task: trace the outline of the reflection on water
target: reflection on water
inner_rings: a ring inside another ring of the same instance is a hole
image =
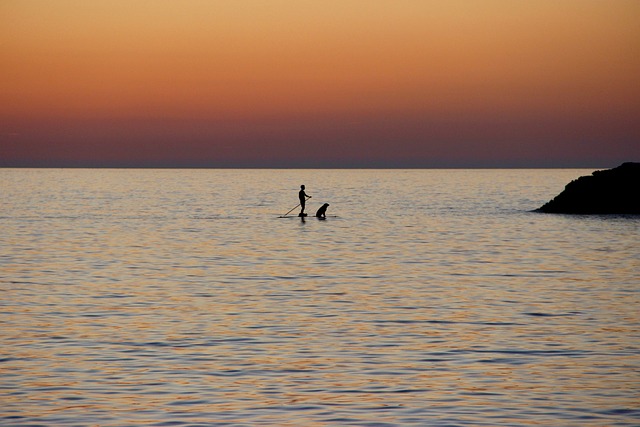
[[[639,217],[554,216],[530,212],[557,194],[568,181],[591,171],[568,170],[344,171],[282,170],[0,170],[4,203],[0,211],[0,291],[0,402],[0,425],[195,426],[199,425],[360,426],[491,425],[631,426],[640,424],[637,394],[640,368],[638,294],[640,280]],[[331,203],[328,220],[277,218],[297,203],[297,191],[301,183],[307,184],[309,212],[326,202]]]

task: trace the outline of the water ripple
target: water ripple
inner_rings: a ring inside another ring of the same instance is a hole
[[[322,221],[276,218],[291,207],[290,180],[316,182],[318,171],[81,171],[0,171],[7,201],[0,216],[0,295],[0,426],[235,426],[510,426],[531,424],[573,426],[635,426],[640,424],[636,393],[640,369],[638,219],[540,216],[522,201],[546,202],[576,171],[322,171],[323,184],[314,188],[314,197],[327,199],[338,216]],[[361,214],[375,199],[377,215]]]

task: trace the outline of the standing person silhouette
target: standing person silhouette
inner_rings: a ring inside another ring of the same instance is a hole
[[[305,192],[305,185],[301,185],[301,189],[299,192],[299,197],[301,209],[301,211],[299,215],[301,217],[306,215],[304,212],[307,198],[311,198],[311,196],[308,196]]]

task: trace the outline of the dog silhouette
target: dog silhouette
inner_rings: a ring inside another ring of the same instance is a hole
[[[326,218],[326,211],[327,209],[330,205],[327,203],[323,204],[318,210],[315,215],[318,218]]]

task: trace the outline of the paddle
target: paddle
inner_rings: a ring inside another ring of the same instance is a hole
[[[283,215],[281,216],[284,217],[285,217],[291,212],[300,206],[300,203],[294,207],[286,213]],[[308,196],[307,195],[307,200],[312,197]]]

